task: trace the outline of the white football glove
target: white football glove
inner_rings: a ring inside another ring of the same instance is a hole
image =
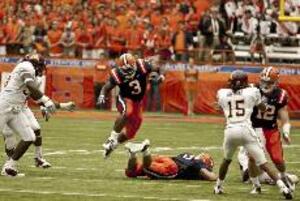
[[[66,110],[71,112],[75,110],[76,104],[72,101],[64,103],[59,103],[59,105],[62,110]]]
[[[42,115],[46,122],[47,121],[49,120],[51,116],[49,111],[48,111],[46,107],[42,106],[40,106],[40,108]]]
[[[40,99],[36,102],[41,103],[46,107],[47,111],[51,113],[55,113],[56,109],[56,107],[53,101],[48,97],[44,95],[44,96],[40,98]]]
[[[105,102],[105,96],[102,94],[100,94],[97,100],[97,105],[104,104]]]

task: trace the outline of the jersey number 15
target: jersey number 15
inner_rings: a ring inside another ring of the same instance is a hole
[[[228,118],[234,117],[232,116],[240,117],[245,115],[244,100],[245,99],[240,99],[242,100],[236,100],[230,101],[228,102],[229,108],[229,113]],[[236,112],[233,112],[234,111]]]

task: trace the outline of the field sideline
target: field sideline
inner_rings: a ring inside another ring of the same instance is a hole
[[[278,192],[277,188],[270,186],[263,186],[263,195],[248,195],[252,185],[240,183],[239,170],[237,163],[233,163],[225,185],[226,194],[219,196],[212,194],[213,183],[198,181],[159,181],[140,179],[129,179],[124,176],[124,170],[127,160],[127,154],[121,145],[107,161],[102,158],[101,144],[105,140],[111,129],[116,113],[101,112],[79,111],[71,114],[60,112],[48,122],[41,120],[42,132],[44,139],[44,155],[54,166],[48,170],[38,169],[33,166],[33,149],[31,148],[20,162],[19,167],[20,172],[24,172],[27,176],[14,178],[0,177],[0,200],[6,201],[15,200],[29,201],[45,200],[49,201],[62,200],[78,201],[76,200],[131,201],[150,200],[175,201],[242,200],[277,200],[282,199]],[[177,114],[162,114],[148,113],[136,140],[140,141],[146,138],[151,140],[153,153],[169,155],[175,155],[181,152],[191,152],[196,154],[200,151],[207,151],[214,157],[216,165],[214,171],[218,169],[222,156],[221,146],[223,137],[223,118],[216,116],[198,116],[187,118]],[[293,145],[285,148],[286,157],[289,171],[300,176],[300,161],[299,157],[300,151],[300,129],[292,129]],[[5,161],[5,155],[1,152],[1,161]],[[300,123],[294,120],[293,125],[299,127]],[[296,192],[296,201],[300,195]]]

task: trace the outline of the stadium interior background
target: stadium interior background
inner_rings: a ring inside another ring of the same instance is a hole
[[[80,108],[94,108],[97,96],[107,77],[109,70],[114,65],[114,59],[124,52],[130,52],[139,57],[152,58],[162,68],[166,70],[166,81],[159,86],[153,79],[149,85],[149,95],[145,99],[145,109],[150,111],[181,112],[185,114],[191,113],[216,113],[211,103],[215,100],[215,91],[225,84],[229,73],[238,67],[250,73],[251,81],[255,81],[257,76],[264,66],[274,65],[280,67],[282,76],[280,82],[290,95],[289,110],[294,114],[300,111],[299,88],[299,72],[300,56],[299,52],[300,38],[300,28],[298,20],[300,5],[299,1],[289,0],[282,1],[274,0],[222,0],[218,1],[200,0],[193,1],[185,0],[173,0],[169,1],[159,0],[144,1],[100,0],[61,0],[44,1],[28,0],[24,1],[10,0],[0,1],[0,69],[3,84],[7,75],[19,57],[32,51],[36,51],[46,56],[49,66],[46,74],[45,85],[46,94],[60,101],[74,100]],[[185,71],[190,66],[194,66],[197,71],[197,88],[191,111],[189,111],[186,89],[187,80]],[[103,109],[115,108],[113,98]]]

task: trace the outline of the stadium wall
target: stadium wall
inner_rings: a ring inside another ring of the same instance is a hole
[[[81,108],[86,108],[90,109],[95,107],[95,99],[94,88],[96,84],[103,84],[108,76],[108,68],[97,68],[97,63],[87,63],[91,66],[80,67],[80,64],[86,65],[86,63],[71,62],[69,67],[65,61],[61,63],[56,61],[51,64],[46,73],[46,94],[57,101],[64,102],[72,100]],[[223,66],[202,66],[196,66],[200,73],[198,79],[197,88],[198,92],[194,107],[194,112],[199,113],[217,114],[213,107],[216,98],[215,96],[218,89],[226,85],[230,72],[238,68],[250,72],[249,75],[250,82],[258,82],[258,74],[262,68],[261,66]],[[165,82],[160,86],[162,110],[166,112],[180,112],[186,114],[188,109],[185,91],[185,86],[184,69],[186,64],[167,64],[164,66],[167,70]],[[296,113],[300,112],[300,69],[296,68],[281,68],[280,86],[286,90],[290,97],[288,106],[290,111]],[[5,72],[10,72],[15,64],[15,63],[4,62],[0,62],[0,73]]]

